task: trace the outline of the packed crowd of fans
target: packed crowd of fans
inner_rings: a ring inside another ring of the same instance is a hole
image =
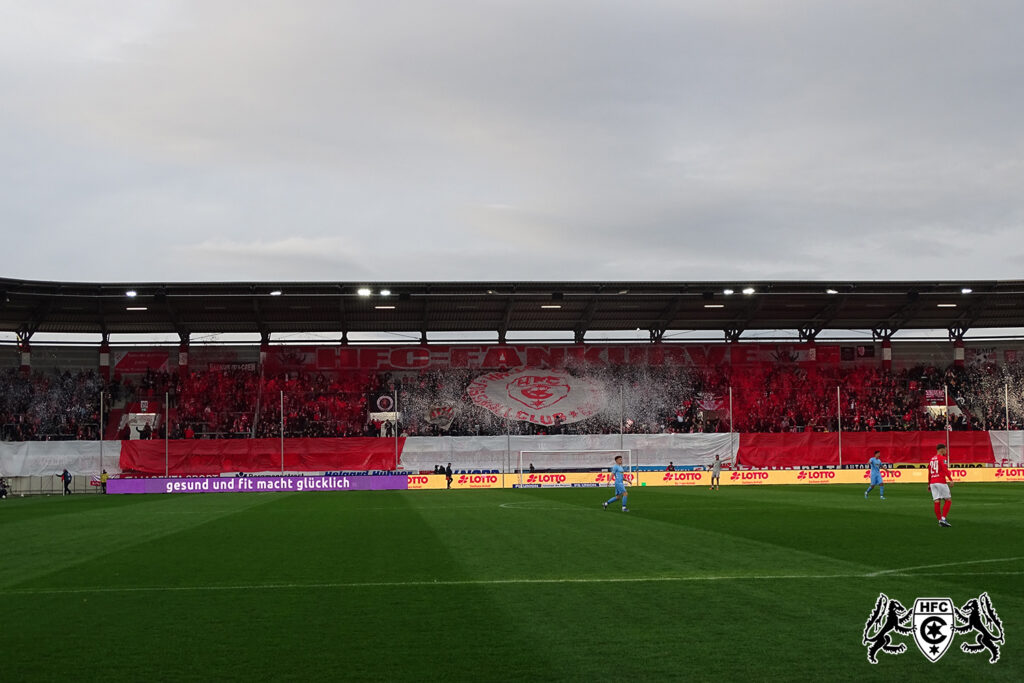
[[[292,373],[266,381],[263,385],[259,424],[255,435],[262,437],[275,437],[281,434],[281,401],[283,397],[284,431],[285,437],[341,437],[369,435],[367,415],[367,397],[377,389],[377,378],[364,373],[329,377],[323,374]]]
[[[397,398],[402,418],[396,430],[403,435],[454,435],[647,433],[833,431],[879,431],[1007,429],[1004,387],[1010,387],[1010,429],[1020,429],[1024,391],[1024,362],[1000,366],[934,368],[922,366],[894,371],[868,367],[839,368],[777,363],[732,368],[726,365],[703,368],[685,367],[624,366],[592,369],[585,376],[606,388],[607,406],[595,416],[583,421],[545,426],[501,418],[472,402],[466,390],[480,371],[459,369],[398,373],[289,373],[265,378],[254,367],[152,373],[105,381],[95,372],[26,375],[16,370],[0,371],[0,426],[3,440],[97,439],[101,433],[100,392],[105,392],[105,407],[129,406],[143,400],[168,401],[170,438],[228,438],[279,437],[283,423],[285,437],[394,436],[396,428],[388,417]],[[161,421],[135,435],[122,423],[118,438],[163,438],[167,426]]]
[[[100,414],[100,393],[103,388],[103,381],[96,372],[64,373],[48,375],[37,373],[26,376],[18,370],[5,370],[0,373],[0,427],[4,441],[59,440],[94,440],[99,438],[102,421]]]
[[[366,434],[366,396],[376,390],[377,379],[365,373],[330,377],[322,373],[293,372],[265,378],[252,368],[229,368],[210,371],[194,371],[178,373],[147,372],[136,382],[126,381],[120,385],[120,392],[129,403],[144,400],[169,401],[170,438],[226,438],[279,437],[281,432],[283,406],[285,437],[340,437]],[[161,434],[159,427],[151,433],[155,437]]]

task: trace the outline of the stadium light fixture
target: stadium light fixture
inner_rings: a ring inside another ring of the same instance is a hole
[[[380,295],[386,297],[391,295],[391,291],[388,289],[383,289],[379,291]]]
[[[543,309],[560,309],[562,305],[556,304],[545,304],[540,306]]]
[[[372,290],[366,287],[362,287],[357,290],[357,294],[362,297],[368,297],[372,295]]]
[[[394,305],[377,305],[374,309],[381,310],[392,310],[396,308]]]
[[[134,290],[129,290],[125,293],[127,297],[132,298],[136,297],[138,293]]]
[[[144,311],[148,310],[148,307],[126,307],[126,311]]]
[[[705,303],[704,308],[709,309],[719,309],[724,308],[724,304],[706,304]]]
[[[755,293],[755,289],[752,287],[747,287],[742,290],[743,295],[751,295]]]
[[[274,290],[270,292],[270,296],[278,296],[282,295],[282,291],[280,290]]]
[[[942,308],[953,308],[957,307],[957,304],[953,303],[940,303],[936,306]]]
[[[826,288],[826,293],[830,295],[834,295],[839,293],[838,290],[832,288],[828,288],[827,290]]]
[[[734,294],[734,290],[732,289],[728,289],[728,288],[723,290],[723,294],[728,296]]]
[[[967,295],[965,294],[970,294],[974,291],[969,287],[965,287],[961,289],[961,293]]]

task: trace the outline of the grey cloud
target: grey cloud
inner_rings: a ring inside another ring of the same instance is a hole
[[[402,272],[406,279],[524,278],[537,279],[1019,277],[1019,263],[986,246],[1015,243],[1022,227],[1024,56],[1018,45],[1024,7],[1014,2],[689,2],[329,2],[253,2],[110,3],[86,12],[78,3],[14,4],[0,32],[0,136],[8,163],[0,172],[0,214],[6,242],[23,254],[11,276],[82,279],[232,280],[271,277],[335,278],[338,271]],[[386,269],[373,257],[387,252]]]

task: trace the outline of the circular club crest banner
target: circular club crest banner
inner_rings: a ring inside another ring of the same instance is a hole
[[[526,369],[503,372],[495,372],[477,377],[469,384],[468,393],[474,403],[487,409],[499,417],[548,426],[555,424],[556,419],[565,424],[577,422],[593,416],[605,408],[606,398],[602,385],[588,378],[573,376],[565,372],[549,370]]]

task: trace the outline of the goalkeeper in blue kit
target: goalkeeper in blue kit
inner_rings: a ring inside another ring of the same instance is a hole
[[[621,498],[623,512],[628,512],[627,501],[627,495],[624,477],[625,470],[622,466],[622,456],[615,456],[615,463],[610,470],[614,479],[615,491],[615,495],[607,501],[603,503],[603,508],[607,509],[610,504]]]

